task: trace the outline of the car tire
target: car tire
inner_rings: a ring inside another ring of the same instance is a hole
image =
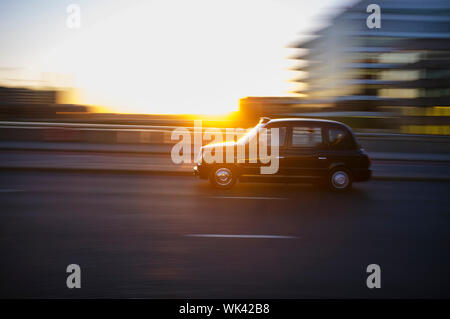
[[[337,192],[344,192],[350,190],[352,186],[352,182],[353,182],[352,176],[349,170],[343,167],[339,167],[334,169],[329,173],[328,178],[328,185],[331,190]]]
[[[215,188],[224,189],[229,189],[234,186],[237,180],[236,170],[234,167],[225,165],[217,165],[212,167],[209,178],[211,183]]]

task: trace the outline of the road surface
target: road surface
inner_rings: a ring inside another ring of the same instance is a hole
[[[155,176],[50,172],[2,172],[0,182],[0,277],[0,297],[65,297],[186,298],[363,298],[450,297],[450,202],[448,182],[428,182],[374,181],[355,185],[354,191],[344,194],[332,193],[306,185],[238,183],[233,190],[221,191],[209,188],[208,182],[185,176]],[[81,268],[81,289],[67,289],[66,284],[66,266],[77,263]],[[381,289],[371,289],[366,287],[366,266],[377,263],[381,268]]]

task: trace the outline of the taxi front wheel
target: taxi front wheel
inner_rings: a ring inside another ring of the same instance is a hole
[[[236,182],[237,178],[236,173],[234,168],[230,166],[216,166],[212,168],[210,175],[210,181],[213,186],[217,188],[224,189],[228,189],[232,187]]]

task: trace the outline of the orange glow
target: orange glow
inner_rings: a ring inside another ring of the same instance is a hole
[[[239,99],[246,96],[275,96],[284,95],[296,85],[287,81],[294,76],[288,74],[289,61],[284,59],[289,55],[285,46],[297,29],[295,19],[289,24],[280,23],[268,24],[273,14],[284,12],[282,6],[267,0],[265,13],[255,15],[255,4],[259,7],[261,3],[238,2],[218,8],[215,2],[201,0],[194,3],[178,1],[175,10],[172,1],[146,2],[120,11],[75,31],[71,30],[67,38],[47,52],[41,65],[43,69],[73,75],[76,85],[80,90],[79,103],[108,106],[108,111],[122,113],[181,114],[199,114],[222,115],[238,110]],[[248,16],[252,16],[252,26],[248,22]],[[279,33],[287,35],[284,39],[279,37]]]

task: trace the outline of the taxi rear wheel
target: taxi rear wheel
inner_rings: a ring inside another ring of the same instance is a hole
[[[350,171],[345,168],[341,167],[338,167],[340,168],[333,169],[330,173],[328,177],[328,182],[329,186],[332,191],[341,192],[347,191],[351,189],[352,185],[352,177]]]

